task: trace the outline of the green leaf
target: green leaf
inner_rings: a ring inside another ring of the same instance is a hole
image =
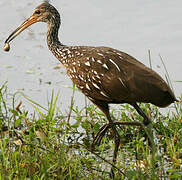
[[[16,120],[14,124],[15,127],[19,126],[21,122],[21,119],[20,118]]]
[[[81,123],[82,128],[86,129],[87,131],[90,127],[90,123],[87,121],[85,121]]]
[[[79,123],[76,123],[70,126],[73,128],[78,128],[79,127]]]

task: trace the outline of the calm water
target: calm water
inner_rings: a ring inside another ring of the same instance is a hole
[[[112,47],[126,52],[135,57],[142,62],[147,65],[149,64],[148,51],[150,48],[153,67],[163,78],[165,73],[158,54],[162,56],[171,78],[176,96],[179,96],[182,91],[182,83],[176,82],[182,80],[182,13],[181,9],[182,5],[182,0],[177,0],[173,1],[169,0],[160,0],[156,1],[150,0],[131,0],[127,1],[119,0],[112,1],[100,0],[76,0],[55,0],[51,3],[56,6],[61,15],[62,21],[62,26],[59,33],[60,40],[65,44],[70,45],[77,45],[106,46]],[[64,68],[57,69],[53,68],[60,63],[49,51],[46,42],[46,34],[47,26],[42,23],[35,24],[26,30],[15,39],[11,44],[11,49],[9,53],[3,52],[4,41],[14,29],[32,14],[33,10],[41,1],[32,2],[31,0],[22,1],[10,0],[0,0],[0,48],[0,84],[7,80],[9,91],[12,93],[18,90],[22,91],[32,99],[43,105],[47,105],[47,94],[50,96],[52,88],[56,92],[60,91],[60,101],[64,102],[61,107],[63,109],[69,105],[72,91],[68,86],[73,86],[68,77],[64,73]],[[78,92],[76,94],[76,104],[80,106],[84,105],[84,96]]]

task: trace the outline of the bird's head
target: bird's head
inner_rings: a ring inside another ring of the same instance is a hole
[[[58,12],[52,5],[47,2],[43,2],[43,3],[39,5],[39,6],[35,8],[33,14],[25,21],[16,29],[12,32],[8,38],[6,39],[5,44],[8,44],[8,46],[10,41],[11,41],[25,29],[31,25],[37,22],[44,22],[48,24],[48,25],[52,25],[53,24],[59,27],[60,23],[60,16]],[[3,50],[7,51],[10,49],[5,49]]]
[[[53,22],[57,21],[57,18],[60,19],[59,13],[58,12],[52,5],[47,2],[45,2],[43,3],[36,8],[34,10],[33,14],[28,20],[30,19],[30,26],[31,24],[31,18],[32,20],[33,23],[38,22],[45,22],[49,24]]]

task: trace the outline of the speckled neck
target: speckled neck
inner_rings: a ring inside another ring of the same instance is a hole
[[[47,39],[47,43],[49,48],[52,52],[59,46],[64,46],[59,40],[58,36],[58,32],[60,27],[60,18],[59,14],[55,14],[54,18],[52,18],[50,22],[48,24]]]

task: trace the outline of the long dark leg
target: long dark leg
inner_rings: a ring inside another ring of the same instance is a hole
[[[118,149],[119,151],[120,140],[120,136],[113,121],[110,116],[108,104],[101,102],[94,102],[101,110],[105,115],[107,119],[109,122],[109,124],[104,125],[99,131],[99,132],[96,136],[96,138],[98,138],[100,143],[102,138],[105,134],[109,128],[111,128],[114,134],[114,139],[115,147],[113,155],[113,163],[115,164],[117,159]],[[114,177],[114,172],[112,168],[111,171],[111,176]],[[95,139],[94,137],[93,146],[95,146]]]
[[[152,148],[152,153],[155,153],[156,150],[154,140],[153,134],[151,121],[147,116],[137,104],[138,103],[132,103],[131,105],[135,108],[138,113],[144,118],[143,122],[144,126],[143,129],[144,127],[145,133],[146,133],[149,140],[149,142]]]
[[[105,112],[105,114],[106,116],[109,121],[109,125],[110,127],[108,128],[112,128],[112,129],[114,133],[114,137],[115,147],[113,157],[113,163],[115,163],[117,158],[117,154],[119,149],[120,141],[120,136],[117,130],[115,125],[111,119],[109,112],[109,108],[107,112]]]
[[[143,123],[145,126],[146,126],[151,123],[151,121],[147,116],[137,104],[138,103],[132,103],[131,105],[135,108],[138,113],[139,114],[144,118]]]
[[[120,136],[113,121],[110,116],[108,104],[102,102],[98,103],[98,102],[96,103],[94,102],[101,110],[105,115],[107,119],[109,122],[109,124],[106,124],[100,128],[99,132],[94,139],[93,145],[94,144],[95,146],[95,142],[99,142],[99,144],[102,138],[110,127],[113,130],[114,136],[115,147],[113,159],[114,164],[116,162],[117,154],[120,142]],[[95,139],[99,139],[98,141]]]
[[[106,126],[106,131],[103,133],[105,134],[107,130],[109,127],[110,129],[111,128],[114,134],[114,140],[115,146],[113,154],[113,163],[115,164],[117,160],[117,156],[119,148],[120,143],[121,139],[120,141],[120,136],[117,130],[115,125],[112,120],[110,116],[109,109],[108,105],[107,104],[107,109],[102,110],[106,116],[106,117],[108,120],[109,121],[108,128],[107,127]],[[113,178],[114,180],[115,175],[114,170],[115,169],[111,168],[111,175],[110,173],[111,178]]]

